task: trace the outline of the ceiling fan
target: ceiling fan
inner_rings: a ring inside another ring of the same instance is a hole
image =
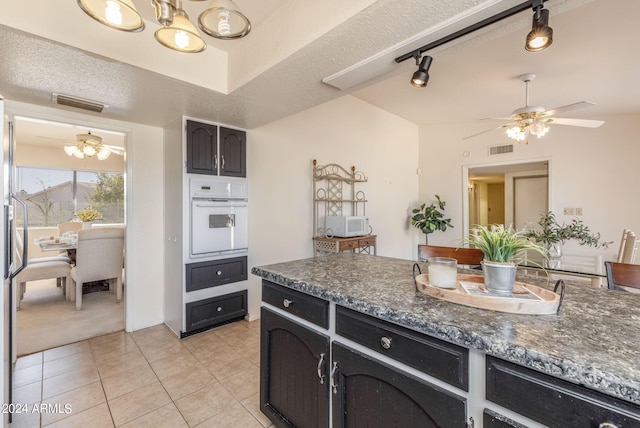
[[[70,156],[75,156],[81,159],[93,157],[95,155],[100,160],[105,160],[113,153],[119,155],[124,155],[124,148],[105,144],[102,143],[102,139],[100,136],[92,134],[89,130],[86,134],[77,134],[75,143],[72,145],[65,145],[64,148],[65,153]]]
[[[594,128],[603,125],[604,121],[552,117],[559,113],[596,105],[595,103],[588,101],[582,101],[548,110],[541,106],[529,106],[529,83],[537,77],[532,73],[520,75],[520,79],[526,84],[525,106],[521,108],[514,110],[509,118],[489,118],[497,120],[508,120],[511,121],[495,128],[490,129],[462,138],[467,139],[495,130],[506,128],[506,132],[508,137],[519,142],[525,141],[527,144],[529,135],[533,135],[540,138],[546,134],[549,130],[549,124],[553,124]]]

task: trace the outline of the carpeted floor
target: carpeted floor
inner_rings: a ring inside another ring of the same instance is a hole
[[[75,311],[75,302],[67,302],[62,294],[62,289],[56,286],[55,279],[49,280],[29,282],[21,305],[21,309],[17,310],[17,355],[22,356],[106,334],[119,331],[124,329],[124,302],[117,303],[115,294],[107,291],[95,292],[83,295],[83,310]]]

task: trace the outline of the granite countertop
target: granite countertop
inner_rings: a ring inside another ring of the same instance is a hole
[[[558,315],[525,315],[505,313],[473,308],[439,300],[416,291],[412,271],[414,261],[351,253],[337,253],[324,256],[252,268],[252,273],[273,282],[338,304],[466,347],[475,349],[635,403],[640,405],[640,294],[591,288],[587,285],[567,284],[565,297]],[[545,278],[519,277],[520,281],[550,288],[554,285]],[[422,270],[426,274],[426,263],[419,263]],[[463,271],[475,274],[479,271]]]

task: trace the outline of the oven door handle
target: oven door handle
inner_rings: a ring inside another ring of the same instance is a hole
[[[212,203],[208,204],[204,203],[195,203],[194,206],[198,208],[244,208],[248,207],[248,203]]]

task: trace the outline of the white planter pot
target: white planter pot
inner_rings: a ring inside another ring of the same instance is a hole
[[[481,261],[484,277],[485,286],[488,291],[501,294],[511,294],[513,290],[517,269],[517,265],[485,261]]]

